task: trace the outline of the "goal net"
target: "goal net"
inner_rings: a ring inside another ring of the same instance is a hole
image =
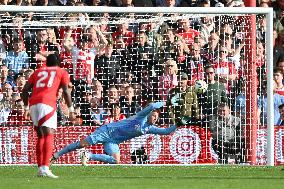
[[[83,138],[102,125],[127,118],[135,114],[150,102],[163,100],[167,102],[167,106],[161,110],[159,126],[166,127],[170,124],[182,125],[172,134],[163,136],[148,134],[120,144],[121,162],[125,164],[238,164],[272,165],[284,163],[282,140],[284,128],[275,126],[278,120],[273,121],[273,112],[280,117],[272,102],[272,37],[271,9],[231,8],[184,8],[180,9],[154,8],[132,8],[126,9],[110,7],[44,7],[22,7],[0,6],[0,33],[1,93],[3,97],[1,104],[0,153],[0,164],[35,164],[35,136],[30,120],[24,120],[22,114],[23,104],[20,99],[21,89],[32,72],[45,65],[46,56],[51,53],[58,53],[61,61],[61,67],[67,70],[71,79],[70,88],[77,115],[76,121],[70,123],[67,118],[68,110],[62,96],[62,91],[58,92],[57,112],[59,125],[56,134],[55,146],[57,151],[73,141]],[[79,151],[63,156],[58,163],[63,164],[79,164]],[[104,153],[103,145],[97,145],[87,150],[97,153]]]

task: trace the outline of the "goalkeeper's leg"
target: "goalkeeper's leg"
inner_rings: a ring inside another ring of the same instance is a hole
[[[85,166],[87,165],[89,160],[92,160],[99,161],[111,164],[119,164],[120,162],[120,152],[118,144],[114,143],[107,142],[109,143],[107,143],[102,144],[104,145],[104,149],[106,153],[107,154],[95,154],[84,152],[82,153],[81,158],[81,162],[83,166]]]
[[[84,139],[80,141],[77,141],[73,143],[68,145],[61,150],[55,153],[51,159],[51,163],[52,163],[58,159],[60,157],[65,154],[76,150],[82,148],[94,145],[98,143],[104,143],[102,142],[109,139],[105,136],[107,136],[107,132],[108,132],[106,127],[101,127],[97,129],[96,130],[96,131],[88,136]]]
[[[65,154],[76,150],[82,148],[90,146],[89,142],[84,139],[80,141],[77,141],[68,145],[61,150],[55,153],[51,159],[50,162],[50,164],[54,163],[58,158]]]

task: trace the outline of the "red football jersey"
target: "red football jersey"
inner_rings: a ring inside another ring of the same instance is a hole
[[[35,71],[30,77],[28,81],[32,86],[33,84],[33,90],[32,95],[29,100],[29,102],[30,106],[35,104],[42,103],[49,105],[55,108],[56,106],[57,92],[61,85],[68,85],[70,81],[69,76],[66,70],[59,68],[61,67],[47,67],[41,68]]]

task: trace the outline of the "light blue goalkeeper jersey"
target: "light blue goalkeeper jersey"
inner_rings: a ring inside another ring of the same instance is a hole
[[[153,125],[149,125],[147,122],[148,117],[153,110],[159,108],[160,108],[165,104],[162,102],[155,102],[157,103],[152,103],[144,109],[139,112],[135,115],[130,117],[127,119],[116,122],[110,123],[106,125],[104,125],[99,128],[93,133],[91,135],[93,142],[100,142],[104,143],[105,142],[109,142],[120,143],[133,138],[146,134],[154,134],[167,135],[175,131],[176,127],[177,126],[173,126],[166,128],[160,128]]]

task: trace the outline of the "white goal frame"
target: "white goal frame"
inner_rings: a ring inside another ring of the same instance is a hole
[[[0,5],[0,12],[62,12],[85,13],[95,12],[98,13],[163,13],[175,13],[198,14],[265,14],[267,23],[266,30],[266,43],[265,50],[266,48],[267,74],[268,80],[267,85],[267,89],[268,105],[267,110],[268,114],[267,135],[267,165],[274,166],[274,122],[273,89],[273,8],[245,7],[180,7],[126,7],[108,7],[102,6],[98,7],[94,6],[85,6],[84,8],[75,6],[22,6],[4,5]]]

